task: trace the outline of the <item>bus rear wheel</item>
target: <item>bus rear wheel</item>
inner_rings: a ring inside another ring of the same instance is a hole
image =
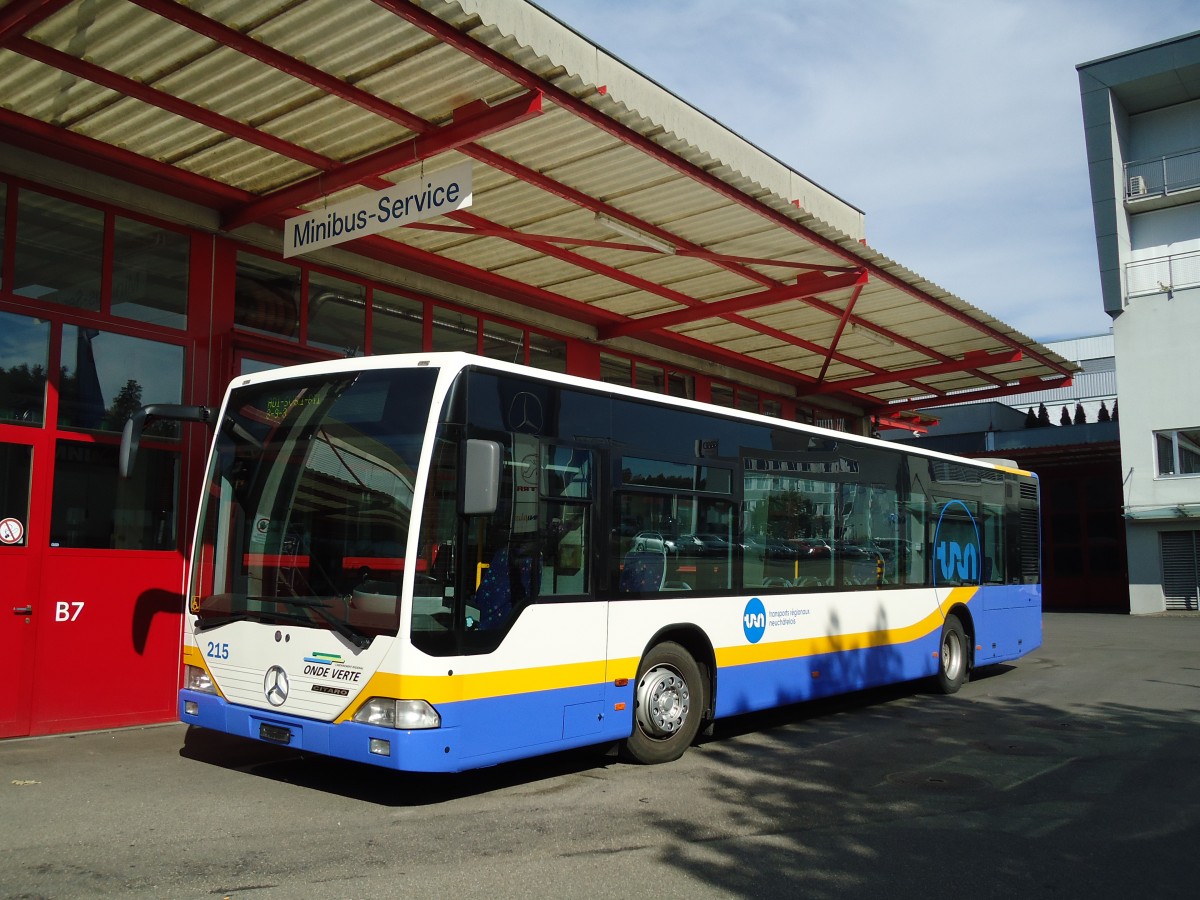
[[[959,619],[952,614],[946,617],[941,635],[938,671],[936,682],[939,690],[945,694],[952,694],[957,692],[967,680],[968,668],[968,655],[965,631]]]
[[[625,756],[644,764],[664,763],[680,758],[698,734],[705,705],[705,686],[699,666],[685,648],[675,642],[664,642],[653,647],[641,661],[634,697],[635,712],[633,729],[623,748]]]

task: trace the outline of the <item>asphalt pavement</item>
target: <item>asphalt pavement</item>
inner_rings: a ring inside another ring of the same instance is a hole
[[[595,751],[562,754],[455,776],[407,776],[172,725],[0,742],[0,898],[181,897],[262,899],[299,897],[659,897],[914,897],[1194,897],[1200,862],[1200,615],[1137,617],[1048,613],[1043,647],[1021,661],[980,671],[959,693],[948,698],[907,685],[726,721],[676,763],[644,768]]]

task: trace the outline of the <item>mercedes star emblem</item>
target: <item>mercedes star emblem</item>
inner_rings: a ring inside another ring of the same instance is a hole
[[[509,412],[510,430],[520,433],[539,434],[543,427],[543,413],[540,399],[534,394],[527,392],[520,392],[512,400]]]
[[[266,698],[271,705],[277,707],[281,706],[287,699],[289,686],[287,674],[282,667],[276,665],[267,670],[264,680],[264,691]]]

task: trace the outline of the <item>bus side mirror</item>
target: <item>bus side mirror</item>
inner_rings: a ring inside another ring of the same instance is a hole
[[[151,404],[139,408],[126,420],[122,433],[119,460],[119,473],[121,478],[128,478],[132,474],[142,433],[148,420],[152,418],[164,418],[182,421],[210,422],[212,415],[211,409],[203,406],[188,406],[172,404]]]
[[[490,515],[496,512],[499,492],[501,457],[501,447],[498,442],[476,439],[467,439],[466,446],[463,482],[462,515]]]

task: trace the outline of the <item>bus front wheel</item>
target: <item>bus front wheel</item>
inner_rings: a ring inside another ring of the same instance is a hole
[[[938,670],[936,678],[938,689],[945,694],[952,694],[958,691],[967,680],[968,668],[968,653],[965,632],[959,619],[952,614],[946,617],[941,635]]]
[[[682,755],[697,735],[705,707],[705,686],[699,666],[683,646],[673,642],[664,642],[651,649],[640,663],[634,698],[635,710],[633,729],[623,748],[625,755],[642,764],[654,764],[673,761]]]

